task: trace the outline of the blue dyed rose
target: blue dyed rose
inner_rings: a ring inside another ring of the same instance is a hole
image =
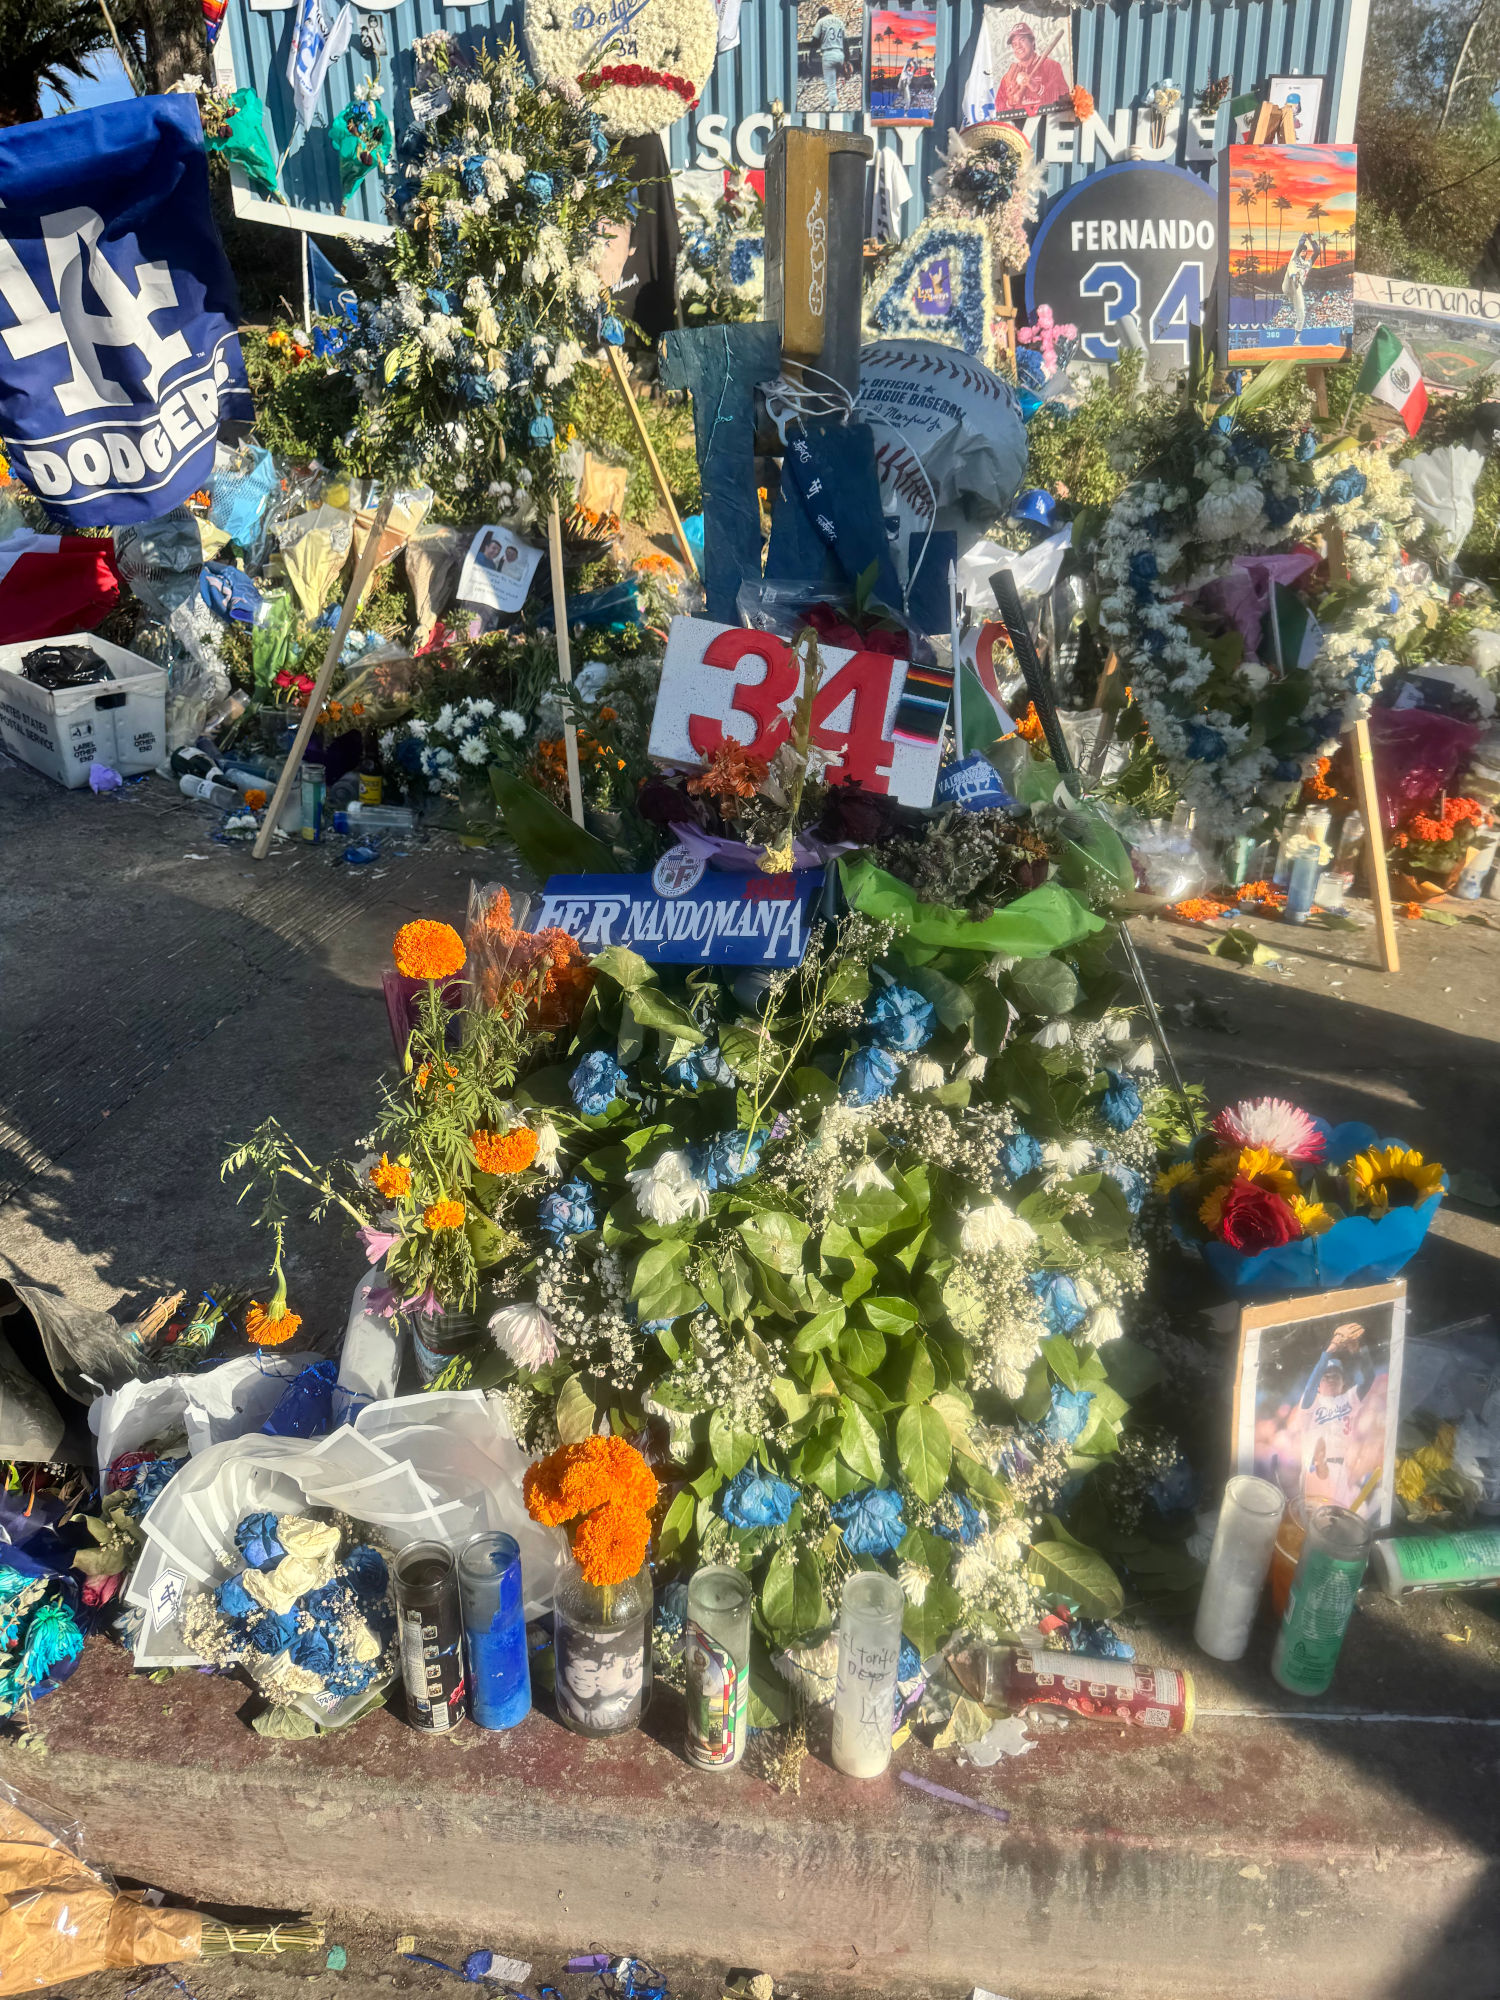
[[[1069,1333],[1082,1322],[1088,1313],[1070,1276],[1054,1272],[1035,1272],[1029,1279],[1030,1288],[1039,1303],[1042,1317],[1050,1333]]]
[[[428,301],[435,309],[448,316],[456,316],[458,311],[457,299],[452,292],[436,287],[428,287],[425,294]]]
[[[921,1656],[918,1649],[911,1640],[903,1635],[900,1646],[898,1659],[897,1678],[898,1682],[904,1684],[916,1680],[921,1672]]]
[[[625,1072],[615,1058],[606,1051],[597,1050],[583,1056],[569,1079],[569,1089],[579,1113],[587,1117],[602,1116],[619,1095],[625,1080]]]
[[[693,1172],[711,1191],[735,1186],[754,1175],[765,1140],[764,1132],[757,1131],[753,1138],[742,1130],[722,1134],[707,1145],[689,1147],[689,1156]]]
[[[786,1523],[798,1498],[797,1490],[789,1484],[752,1464],[742,1469],[720,1493],[720,1512],[731,1527],[744,1530],[777,1527]]]
[[[483,196],[486,191],[483,156],[473,155],[465,159],[462,166],[460,176],[465,192],[472,197],[477,198]]]
[[[1042,1164],[1042,1148],[1037,1138],[1023,1130],[1005,1139],[999,1148],[998,1161],[1001,1170],[1009,1180],[1015,1181],[1040,1168]]]
[[[333,1668],[336,1660],[335,1648],[328,1635],[315,1624],[311,1630],[297,1634],[291,1643],[291,1659],[295,1665],[325,1680]]]
[[[963,1494],[951,1491],[942,1495],[934,1508],[932,1523],[933,1531],[945,1540],[968,1546],[978,1539],[984,1529],[984,1518],[975,1505]]]
[[[908,1054],[917,1052],[931,1039],[935,1025],[935,1011],[931,1003],[914,989],[890,985],[866,1004],[865,1015],[877,1044]]]
[[[1217,761],[1225,755],[1226,747],[1224,739],[1218,732],[1206,724],[1195,722],[1189,725],[1186,733],[1188,754],[1192,760],[1209,763]]]
[[[263,1570],[271,1567],[282,1559],[286,1552],[276,1537],[277,1517],[269,1511],[249,1514],[241,1520],[235,1531],[236,1545],[249,1567]]]
[[[238,1577],[225,1578],[215,1593],[217,1608],[224,1617],[237,1621],[247,1619],[257,1615],[261,1608],[246,1590]]]
[[[531,442],[539,445],[552,442],[555,434],[553,422],[544,412],[539,412],[530,422],[528,434]]]
[[[604,343],[611,346],[620,347],[624,345],[625,331],[622,322],[613,314],[608,314],[603,319],[600,330],[601,338]]]
[[[378,1550],[367,1545],[356,1545],[350,1549],[342,1564],[351,1587],[357,1594],[383,1598],[388,1586],[388,1570],[385,1558]]]
[[[1367,479],[1364,473],[1353,467],[1349,467],[1335,475],[1327,484],[1326,493],[1329,504],[1334,505],[1347,504],[1363,495],[1367,486]]]
[[[326,1677],[326,1686],[330,1692],[342,1699],[365,1693],[377,1675],[378,1662],[361,1662],[349,1661],[336,1664]]]
[[[1071,1444],[1081,1435],[1088,1423],[1090,1406],[1094,1398],[1092,1391],[1071,1391],[1054,1382],[1051,1392],[1051,1407],[1041,1426],[1043,1435],[1056,1444]]]
[[[900,1074],[900,1066],[895,1057],[885,1048],[877,1046],[858,1050],[844,1069],[840,1085],[840,1094],[844,1101],[859,1106],[867,1106],[889,1095]]]
[[[266,1613],[250,1626],[249,1638],[256,1650],[268,1655],[274,1655],[290,1647],[299,1635],[296,1617],[290,1613],[280,1614]]]
[[[524,184],[527,193],[540,204],[545,205],[553,199],[553,182],[549,175],[540,171],[533,171],[526,175]]]
[[[704,1082],[733,1087],[736,1081],[735,1074],[717,1044],[704,1044],[694,1049],[677,1062],[670,1065],[663,1071],[664,1080],[678,1087],[698,1089]]]
[[[1129,1165],[1105,1155],[1101,1161],[1102,1171],[1120,1187],[1131,1215],[1138,1215],[1143,1205],[1147,1186],[1145,1177]]]
[[[1114,1131],[1125,1132],[1142,1116],[1143,1105],[1140,1093],[1134,1083],[1120,1072],[1108,1070],[1109,1085],[1100,1102],[1099,1115]]]
[[[592,1190],[586,1182],[576,1178],[544,1198],[538,1206],[538,1225],[560,1249],[568,1237],[586,1233],[598,1227]]]
[[[830,1514],[843,1530],[845,1544],[852,1554],[880,1556],[894,1551],[906,1535],[902,1496],[896,1490],[871,1487],[851,1494],[831,1503]]]
[[[1194,1505],[1198,1495],[1198,1482],[1189,1461],[1179,1452],[1172,1465],[1146,1488],[1147,1496],[1155,1507],[1163,1514],[1181,1513]]]

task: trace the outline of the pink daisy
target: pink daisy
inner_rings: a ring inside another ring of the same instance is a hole
[[[1230,1147],[1263,1147],[1291,1161],[1312,1161],[1321,1158],[1325,1150],[1325,1138],[1308,1114],[1284,1099],[1262,1097],[1225,1108],[1213,1122],[1212,1131]]]

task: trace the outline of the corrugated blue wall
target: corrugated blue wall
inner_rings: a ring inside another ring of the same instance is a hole
[[[1235,94],[1256,90],[1277,73],[1325,76],[1320,137],[1333,137],[1352,22],[1361,30],[1367,0],[1191,0],[1179,6],[1156,0],[1113,0],[1073,11],[1073,41],[1076,78],[1091,91],[1107,124],[1114,109],[1140,104],[1153,84],[1170,75],[1190,106],[1205,82],[1228,73]],[[668,141],[674,166],[692,164],[698,154],[693,128],[704,113],[724,116],[730,141],[742,118],[795,100],[796,0],[743,0],[740,47],[721,55],[698,112],[678,122]],[[520,31],[520,7],[511,0],[460,8],[429,0],[404,0],[380,16],[393,56],[385,62],[385,109],[400,132],[412,73],[411,43],[415,37],[444,27],[468,40]],[[228,28],[236,79],[255,83],[268,105],[274,142],[279,153],[292,136],[293,122],[284,69],[294,14],[251,12],[246,0],[232,0]],[[904,215],[908,227],[919,218],[927,176],[958,117],[956,105],[974,55],[984,0],[938,0],[939,93],[934,127],[922,136],[914,200]],[[340,197],[334,156],[325,132],[317,127],[287,162],[282,180],[291,205],[337,214]],[[323,97],[323,122],[335,117],[371,66],[356,43],[331,70]],[[347,213],[368,221],[384,220],[380,187],[373,175],[353,198]],[[1077,166],[1048,169],[1053,193],[1089,171]]]

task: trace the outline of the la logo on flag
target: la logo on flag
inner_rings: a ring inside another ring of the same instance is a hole
[[[206,158],[195,100],[180,94],[107,105],[0,132],[0,430],[14,469],[58,517],[75,526],[122,526],[157,518],[209,482],[221,419],[253,416],[238,342],[235,291],[209,208]]]

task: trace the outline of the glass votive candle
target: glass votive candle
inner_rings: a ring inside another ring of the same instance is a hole
[[[684,1647],[687,1693],[686,1757],[700,1769],[731,1769],[743,1756],[746,1738],[753,1591],[748,1577],[737,1568],[710,1564],[697,1570],[689,1582]]]
[[[1231,1477],[1225,1488],[1194,1627],[1195,1642],[1209,1656],[1224,1661],[1238,1660],[1244,1653],[1270,1568],[1285,1504],[1281,1490],[1269,1481],[1249,1475]]]
[[[514,1537],[494,1531],[476,1536],[463,1546],[458,1558],[458,1579],[469,1673],[469,1715],[479,1727],[499,1731],[517,1725],[532,1707],[520,1553]]]
[[[857,1571],[844,1587],[839,1631],[837,1676],[832,1739],[833,1762],[841,1772],[859,1778],[875,1778],[886,1770],[891,1760],[895,1691],[900,1652],[905,1595],[899,1583],[881,1571]]]

